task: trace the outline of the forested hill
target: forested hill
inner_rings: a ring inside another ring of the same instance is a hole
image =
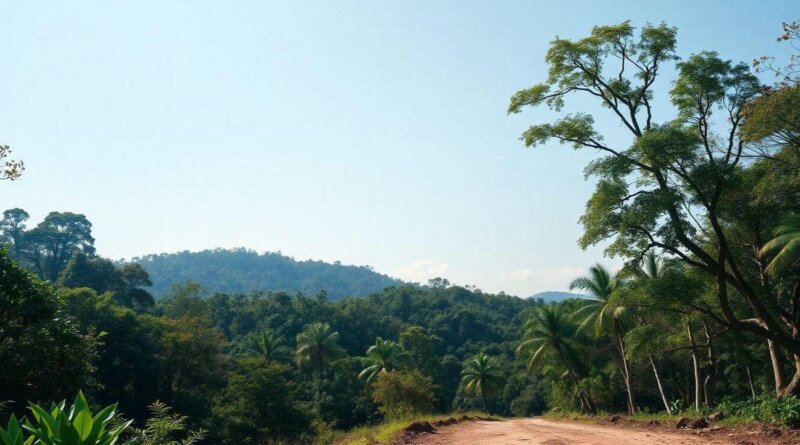
[[[401,281],[379,273],[366,266],[356,266],[310,260],[298,261],[282,254],[269,252],[260,254],[247,248],[206,250],[199,252],[186,251],[169,254],[153,254],[131,260],[141,264],[149,274],[153,284],[151,291],[157,299],[168,292],[173,284],[191,280],[200,284],[209,292],[242,293],[258,290],[279,290],[291,293],[301,292],[306,295],[314,295],[325,289],[330,300],[336,300],[349,296],[364,296],[381,291],[386,287],[404,284]]]

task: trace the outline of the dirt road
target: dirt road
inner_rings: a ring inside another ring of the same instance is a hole
[[[427,434],[415,438],[413,443],[423,445],[500,445],[513,444],[540,445],[696,445],[703,444],[723,445],[749,443],[722,437],[704,437],[686,432],[638,429],[582,423],[546,420],[539,418],[527,418],[502,421],[479,421],[465,422],[442,428],[432,434]]]

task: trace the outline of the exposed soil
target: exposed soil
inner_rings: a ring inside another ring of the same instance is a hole
[[[597,422],[550,420],[539,418],[526,418],[498,421],[460,419],[447,422],[428,423],[404,430],[393,440],[392,445],[498,445],[515,444],[538,445],[698,445],[779,445],[800,444],[800,430],[780,429],[762,425],[749,425],[738,427],[726,427],[715,425],[707,428],[692,430],[677,430],[674,423],[665,424],[654,421],[645,423],[621,419]]]

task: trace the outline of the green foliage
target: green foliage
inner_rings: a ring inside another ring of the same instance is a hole
[[[766,269],[767,272],[775,276],[779,271],[787,269],[800,261],[800,215],[790,215],[785,220],[783,224],[775,229],[773,238],[762,247],[762,254],[771,256],[771,259]]]
[[[0,425],[0,445],[27,445],[33,442],[34,438],[30,437],[25,440],[24,434],[24,430],[17,418],[12,414],[9,419],[5,429]]]
[[[367,350],[366,355],[370,365],[359,373],[359,378],[364,380],[368,384],[372,382],[381,372],[390,371],[400,364],[407,360],[409,356],[403,349],[401,345],[391,340],[384,340],[378,336],[374,345],[370,346]]]
[[[339,336],[338,332],[332,332],[329,324],[316,322],[307,325],[302,332],[297,335],[297,343],[296,360],[299,366],[306,366],[317,370],[323,366],[346,356],[346,352],[338,343]]]
[[[56,283],[59,287],[78,288],[84,287],[93,289],[99,293],[112,292],[115,300],[121,305],[138,309],[151,308],[154,304],[154,300],[151,294],[142,288],[153,285],[148,276],[139,264],[128,264],[119,268],[111,261],[97,256],[88,256],[81,252],[76,252],[61,272]]]
[[[505,379],[503,371],[497,363],[495,358],[487,355],[482,351],[475,356],[467,361],[464,365],[461,382],[466,393],[475,397],[480,397],[485,412],[490,413],[489,408],[488,399],[494,395],[504,382]]]
[[[189,431],[187,425],[188,418],[173,412],[170,407],[161,402],[157,401],[150,406],[151,416],[147,421],[145,427],[141,429],[134,428],[132,433],[133,437],[126,440],[122,445],[193,445],[202,441],[205,436],[205,431],[201,430],[195,431]]]
[[[788,427],[795,427],[800,426],[800,399],[795,396],[790,396],[779,399],[771,396],[751,400],[735,401],[728,400],[721,403],[717,408],[728,414],[751,421],[758,421]]]
[[[275,361],[283,361],[289,358],[290,351],[285,345],[285,340],[283,336],[278,336],[274,331],[267,329],[256,336],[251,338],[251,350],[260,356],[268,363]]]
[[[158,297],[168,293],[172,284],[192,280],[196,281],[209,291],[234,294],[256,291],[283,291],[293,294],[300,293],[312,295],[325,291],[331,299],[338,300],[348,296],[359,296],[364,297],[388,287],[403,284],[397,280],[376,272],[369,267],[344,265],[337,262],[333,264],[313,260],[299,261],[278,252],[257,253],[251,250],[241,249],[217,249],[198,252],[183,252],[171,254],[148,255],[140,258],[134,258],[132,262],[141,264],[149,274],[153,282],[152,293]]]
[[[399,419],[420,414],[427,414],[433,412],[435,401],[435,387],[430,377],[425,376],[419,370],[410,370],[408,371],[389,371],[381,373],[376,380],[373,389],[373,399],[378,406],[379,411],[386,417],[390,419]]]
[[[97,340],[95,334],[89,331],[83,332],[73,318],[63,312],[62,302],[51,287],[20,267],[7,256],[6,252],[0,249],[0,400],[12,402],[11,408],[19,414],[28,400],[47,400],[52,398],[72,396],[81,388],[94,386],[92,376]],[[58,373],[52,373],[53,364],[58,364]]]
[[[249,359],[238,363],[237,370],[229,376],[227,385],[215,402],[210,431],[212,443],[237,445],[260,444],[270,439],[292,439],[299,440],[308,439],[312,433],[312,414],[308,407],[299,401],[297,386],[290,381],[288,369],[282,364],[265,365],[261,359]]]
[[[31,443],[45,445],[112,445],[116,443],[120,436],[130,424],[129,422],[114,426],[112,423],[117,405],[111,405],[94,414],[91,411],[86,400],[80,391],[73,404],[67,408],[63,402],[59,405],[53,405],[47,410],[36,404],[30,404],[30,410],[34,421],[26,421],[23,427],[34,439]]]

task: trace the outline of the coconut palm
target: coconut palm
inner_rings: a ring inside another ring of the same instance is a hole
[[[769,274],[774,275],[778,272],[788,268],[800,261],[800,215],[791,215],[784,220],[783,224],[776,229],[773,238],[765,244],[761,250],[761,255],[774,255],[766,269]]]
[[[366,355],[371,365],[361,371],[358,377],[369,384],[382,372],[391,370],[408,358],[408,353],[404,351],[401,345],[394,341],[390,340],[384,340],[377,336],[375,345],[370,346],[367,350]]]
[[[283,336],[278,336],[274,331],[267,329],[258,336],[251,338],[250,350],[263,357],[267,364],[276,361],[286,360],[289,356],[289,350],[285,345],[285,340]]]
[[[562,303],[543,306],[535,309],[526,323],[523,339],[516,352],[521,356],[526,357],[528,372],[532,373],[540,367],[547,358],[552,358],[560,362],[566,371],[566,376],[570,378],[578,392],[579,399],[582,406],[590,412],[595,412],[595,405],[589,393],[580,385],[579,378],[582,368],[573,344],[577,330],[571,319],[571,312],[567,310],[568,306]]]
[[[298,366],[305,367],[309,367],[319,372],[324,365],[342,358],[346,355],[345,351],[338,343],[339,336],[338,332],[331,332],[331,327],[326,323],[317,322],[306,325],[303,331],[297,335],[296,339],[297,343],[296,358]]]
[[[614,340],[620,356],[622,373],[626,385],[628,409],[629,414],[635,414],[636,407],[632,389],[632,380],[629,363],[625,353],[624,337],[622,328],[623,320],[631,311],[625,307],[611,303],[611,296],[614,291],[621,283],[621,277],[613,275],[602,265],[596,264],[589,269],[589,275],[575,279],[570,285],[570,290],[578,289],[589,293],[591,298],[586,300],[580,309],[576,310],[575,317],[584,319],[578,330],[582,330],[589,326],[593,327],[595,335],[599,336],[608,331]]]
[[[487,355],[483,352],[479,352],[476,356],[467,361],[461,374],[465,392],[473,396],[480,396],[484,411],[488,413],[487,399],[496,389],[502,385],[504,378],[501,370],[493,357]]]

